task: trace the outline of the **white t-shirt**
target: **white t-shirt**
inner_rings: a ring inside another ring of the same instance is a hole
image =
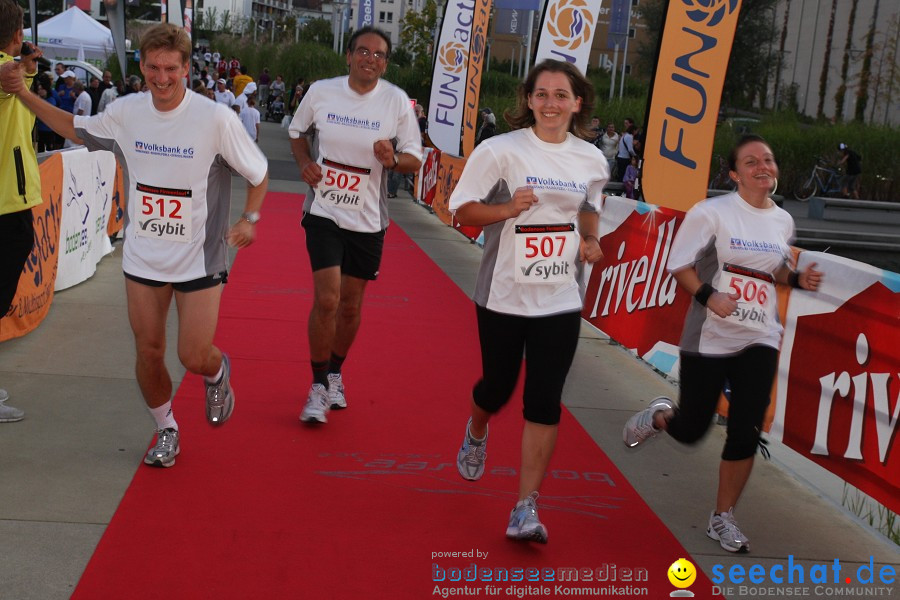
[[[74,115],[79,115],[91,116],[92,100],[87,91],[82,91],[75,100],[73,110]]]
[[[247,96],[242,93],[235,97],[233,105],[237,105],[240,109],[240,112],[243,113],[247,107]]]
[[[232,91],[226,89],[225,91],[221,92],[217,90],[214,91],[215,99],[216,103],[222,104],[228,107],[230,107],[235,104],[235,97]]]
[[[692,301],[685,322],[680,345],[681,351],[692,354],[721,355],[734,354],[753,344],[779,348],[783,327],[777,317],[775,302],[774,273],[790,254],[790,244],[794,236],[794,221],[788,213],[775,205],[764,209],[758,209],[748,204],[736,192],[698,202],[689,210],[673,242],[667,265],[668,272],[675,272],[691,266],[695,267],[701,280],[722,292],[742,291],[736,313],[723,320],[697,302]]]
[[[242,110],[239,116],[242,123],[252,141],[257,141],[257,126],[260,122],[260,112],[254,107],[248,106]]]
[[[373,146],[377,140],[396,140],[395,152],[409,154],[421,160],[423,155],[420,132],[409,98],[403,90],[384,80],[379,80],[374,89],[362,96],[350,88],[347,75],[314,83],[305,94],[289,126],[289,136],[295,139],[305,134],[309,140],[314,134],[318,144],[318,162],[322,165],[323,179],[304,206],[304,211],[330,219],[343,229],[361,232],[376,232],[386,229],[389,221],[387,211],[387,170],[375,157]]]
[[[479,145],[468,159],[460,179],[449,200],[449,208],[453,213],[466,203],[475,201],[487,204],[508,203],[517,188],[530,186],[538,199],[537,203],[514,219],[508,219],[484,227],[484,251],[473,299],[478,305],[496,312],[525,316],[544,316],[580,310],[583,305],[578,283],[581,265],[578,260],[580,237],[577,217],[580,211],[600,212],[603,187],[609,179],[607,162],[595,146],[571,134],[560,144],[547,143],[539,139],[530,127],[490,138]]]
[[[161,112],[154,108],[151,94],[132,94],[118,99],[94,117],[74,117],[75,130],[90,150],[104,149],[114,152],[123,169],[127,194],[123,270],[131,275],[166,282],[185,282],[219,273],[227,269],[225,236],[229,224],[231,173],[232,168],[255,186],[262,182],[268,169],[267,161],[256,144],[248,143],[246,132],[233,111],[197,94],[186,92],[182,101],[173,111]]]

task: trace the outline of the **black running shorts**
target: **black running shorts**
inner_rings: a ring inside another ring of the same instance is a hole
[[[339,266],[342,274],[366,280],[375,280],[378,274],[383,250],[385,231],[371,233],[350,231],[341,228],[332,220],[307,213],[301,221],[306,233],[306,245],[313,271]]]

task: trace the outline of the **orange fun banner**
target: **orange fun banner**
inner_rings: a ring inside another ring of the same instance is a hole
[[[7,315],[0,318],[0,342],[22,336],[36,328],[48,313],[53,298],[60,251],[60,225],[62,210],[61,204],[63,189],[63,155],[56,153],[40,164],[40,169],[43,203],[32,208],[35,240],[32,251],[27,260],[20,278],[16,294]]]
[[[668,3],[660,44],[655,78],[649,99],[641,182],[644,200],[648,203],[684,211],[706,196],[709,160],[712,152],[722,90],[742,0],[677,0]]]

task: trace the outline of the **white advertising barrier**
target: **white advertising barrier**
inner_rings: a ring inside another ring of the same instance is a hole
[[[60,291],[84,281],[93,275],[101,258],[113,250],[107,234],[107,222],[109,218],[116,174],[116,162],[113,154],[105,151],[89,152],[85,149],[76,149],[62,153],[63,163],[59,260],[55,291]]]
[[[839,476],[896,512],[900,510],[900,384],[900,275],[848,259],[816,252],[802,252],[798,268],[805,269],[813,262],[825,275],[818,294],[792,289],[785,321],[785,332],[780,356],[775,415],[771,435],[809,459]]]

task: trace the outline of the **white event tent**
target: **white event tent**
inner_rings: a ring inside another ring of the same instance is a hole
[[[82,60],[96,65],[102,69],[106,63],[108,56],[114,52],[113,37],[111,31],[75,6],[37,25],[38,37],[37,43],[46,58],[51,61],[68,60]],[[31,28],[24,30],[25,39],[33,42]]]

